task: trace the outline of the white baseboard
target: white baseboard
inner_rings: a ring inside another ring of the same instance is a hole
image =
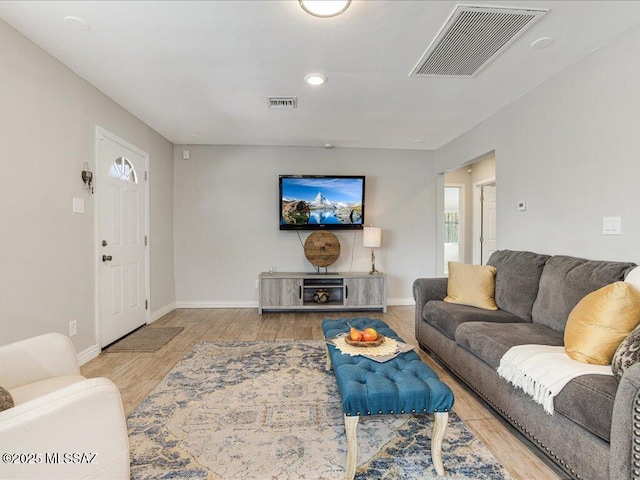
[[[412,298],[389,298],[387,301],[387,305],[390,306],[411,306],[415,305],[415,300]]]
[[[154,322],[165,315],[169,313],[177,308],[177,302],[173,302],[157,310],[151,314],[149,323],[153,323]]]
[[[81,352],[77,354],[77,360],[79,365],[81,366],[87,363],[91,360],[97,357],[101,352],[101,348],[96,344]]]
[[[176,301],[176,308],[210,308],[214,309],[235,308],[258,308],[258,303],[255,301],[242,301],[226,302],[204,301]]]
[[[254,301],[219,302],[213,301],[179,301],[175,303],[175,308],[210,308],[214,309],[219,308],[258,308],[258,303]],[[412,306],[416,304],[413,298],[390,298],[387,302],[387,306]]]

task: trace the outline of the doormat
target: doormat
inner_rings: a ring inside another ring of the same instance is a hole
[[[121,352],[154,352],[161,348],[184,329],[184,327],[159,327],[157,328],[145,326],[118,341],[105,350],[110,353]]]

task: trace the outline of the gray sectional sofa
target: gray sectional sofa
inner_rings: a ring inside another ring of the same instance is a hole
[[[421,348],[438,359],[546,455],[573,478],[594,480],[615,479],[640,479],[640,364],[628,368],[619,382],[616,377],[599,375],[583,375],[569,382],[554,400],[554,414],[550,415],[521,390],[514,387],[496,374],[502,356],[512,346],[526,344],[563,345],[563,332],[569,313],[584,296],[610,283],[622,280],[635,265],[631,263],[593,261],[567,256],[548,256],[529,252],[502,250],[494,253],[488,263],[496,267],[495,288],[496,311],[444,302],[447,291],[447,278],[421,278],[414,282],[414,297],[416,301],[416,336]]]

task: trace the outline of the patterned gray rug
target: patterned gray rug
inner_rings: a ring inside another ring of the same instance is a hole
[[[106,351],[110,353],[119,352],[152,352],[156,351],[162,347],[182,331],[185,327],[156,327],[144,326],[125,337],[108,347]]]
[[[322,341],[198,343],[158,385],[128,418],[133,479],[181,479],[254,480],[343,479],[346,459],[346,445],[341,405],[333,372],[325,372],[325,347]],[[431,416],[426,415],[364,417],[358,426],[359,464],[355,479],[438,479],[431,462],[430,447]],[[512,479],[469,429],[453,412],[443,445],[443,458],[447,479]]]

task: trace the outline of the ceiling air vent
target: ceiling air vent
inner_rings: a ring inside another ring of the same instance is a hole
[[[294,97],[287,97],[281,96],[283,97],[267,97],[267,101],[269,109],[292,109],[297,108],[297,97],[293,96]]]
[[[435,76],[474,77],[542,16],[548,10],[458,5],[411,73],[411,77]]]

